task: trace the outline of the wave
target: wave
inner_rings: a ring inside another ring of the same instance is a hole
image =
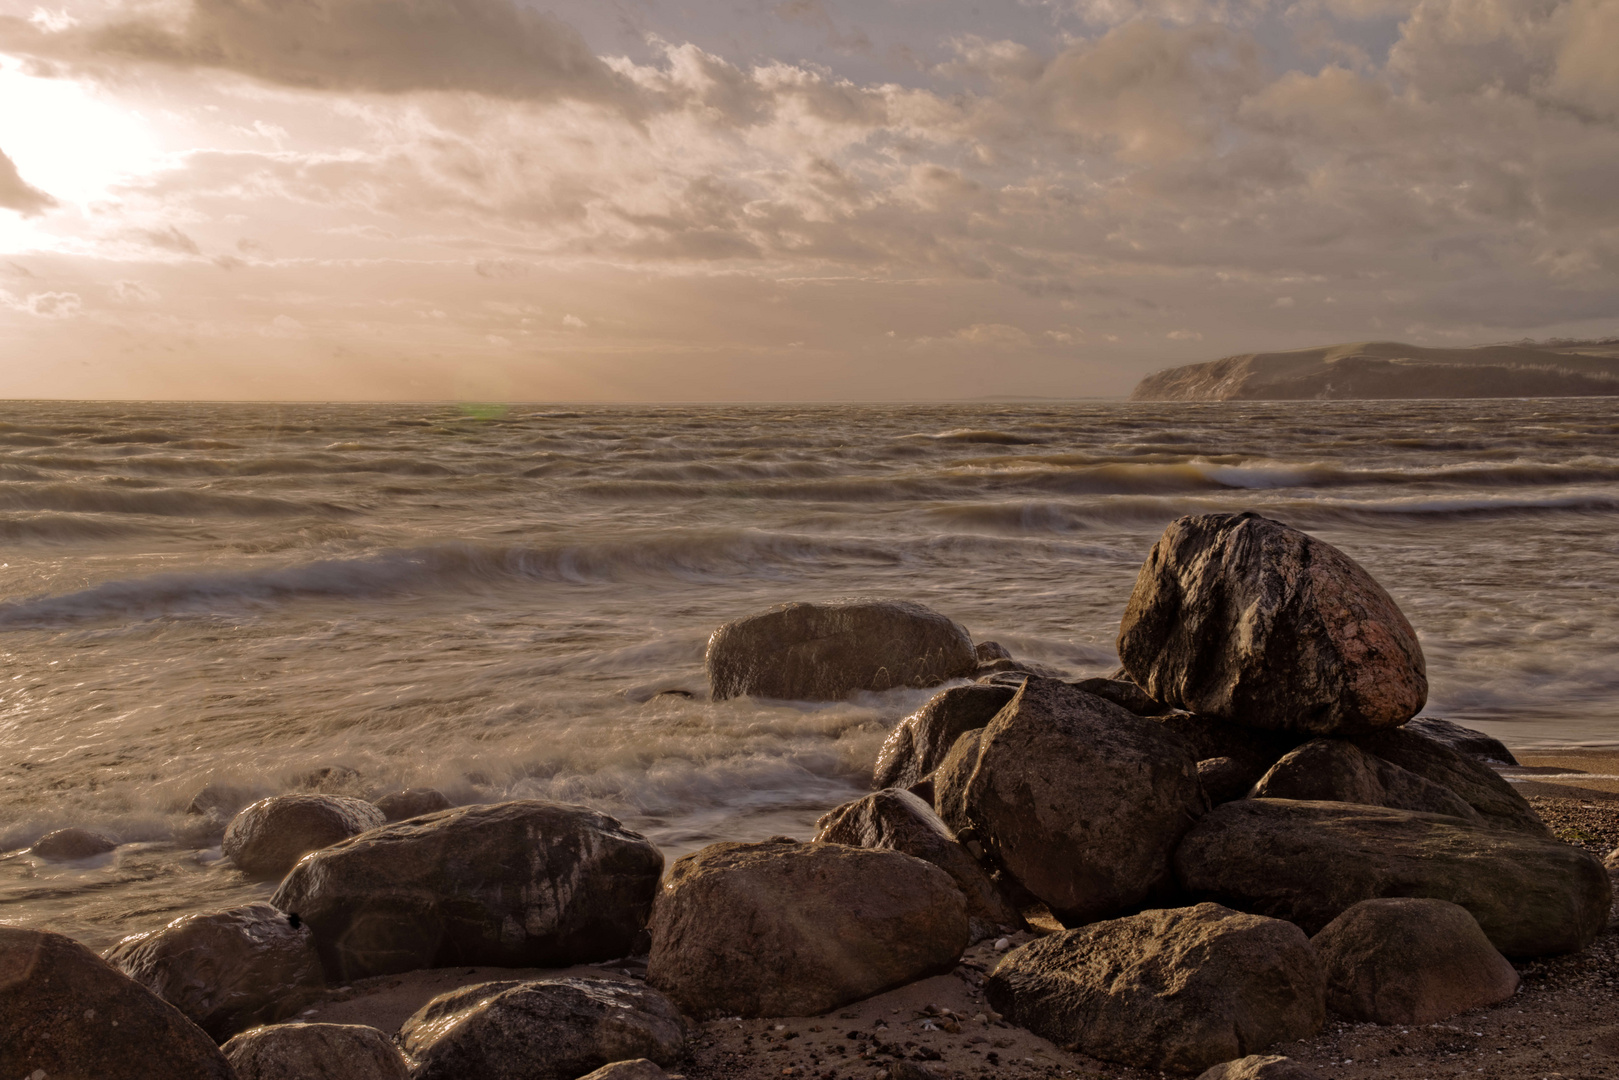
[[[0,541],[59,543],[78,541],[95,541],[125,538],[150,533],[149,529],[130,522],[69,514],[45,513],[40,514],[0,516]]]
[[[353,513],[346,508],[330,502],[299,502],[263,496],[249,496],[167,488],[140,490],[127,490],[87,484],[57,483],[53,484],[17,484],[0,487],[0,509],[86,513],[103,513],[190,517],[205,516],[274,517],[312,515],[332,516]]]

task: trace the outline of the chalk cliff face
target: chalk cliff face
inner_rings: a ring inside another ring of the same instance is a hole
[[[1608,342],[1586,346],[1531,347],[1510,345],[1452,349],[1419,347],[1390,342],[1370,342],[1286,352],[1246,354],[1160,371],[1142,380],[1131,395],[1131,400],[1302,400],[1592,396],[1619,395],[1619,348]]]

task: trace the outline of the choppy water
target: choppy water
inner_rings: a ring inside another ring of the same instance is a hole
[[[1423,638],[1433,690],[1428,712],[1475,724],[1520,745],[1619,744],[1619,423],[1612,400],[1511,402],[986,405],[981,407],[517,408],[490,418],[443,407],[8,403],[0,411],[0,852],[67,824],[103,829],[126,844],[100,861],[63,867],[23,856],[0,861],[0,921],[50,926],[99,944],[189,911],[267,894],[218,859],[174,843],[183,805],[208,780],[272,792],[313,767],[349,765],[377,788],[436,785],[460,802],[532,795],[592,803],[653,836],[671,856],[716,839],[807,833],[814,816],[863,789],[883,734],[928,693],[895,692],[827,706],[652,697],[665,687],[701,691],[705,637],[719,622],[784,600],[879,595],[921,600],[1026,657],[1090,675],[1112,669],[1117,621],[1141,559],[1166,522],[1187,512],[1252,508],[1315,532],[1358,558],[1400,602]]]

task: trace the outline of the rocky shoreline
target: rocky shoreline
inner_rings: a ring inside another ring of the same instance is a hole
[[[1416,716],[1427,698],[1426,668],[1415,633],[1391,597],[1345,553],[1277,522],[1247,514],[1186,517],[1171,524],[1145,561],[1121,623],[1117,674],[1078,682],[1016,659],[934,611],[895,601],[785,605],[720,627],[709,644],[711,695],[834,700],[856,690],[945,687],[894,731],[874,767],[876,792],[826,813],[814,838],[714,844],[666,866],[658,848],[614,819],[582,807],[532,801],[453,807],[436,791],[397,792],[374,803],[340,793],[341,775],[243,806],[240,793],[210,788],[192,801],[200,832],[214,831],[244,874],[280,882],[271,903],[186,917],[96,955],[60,935],[0,927],[0,1073],[31,1076],[516,1080],[653,1080],[660,1075],[865,1077],[1202,1075],[1210,1079],[1419,1075],[1489,1069],[1598,1077],[1619,1055],[1612,874],[1619,872],[1617,802],[1523,796],[1496,771],[1516,764],[1506,748],[1472,730]],[[34,845],[40,858],[80,858],[104,850],[105,838],[67,829]]]

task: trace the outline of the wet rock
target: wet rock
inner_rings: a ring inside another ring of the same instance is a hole
[[[810,1016],[952,968],[968,941],[966,901],[949,874],[928,862],[895,852],[779,839],[760,843],[720,843],[676,861],[654,907],[647,979],[695,1016]]]
[[[406,1060],[388,1036],[376,1028],[361,1025],[294,1023],[252,1028],[232,1038],[221,1048],[241,1080],[408,1080],[409,1070]]]
[[[1441,743],[1460,753],[1486,764],[1516,766],[1518,762],[1507,747],[1499,740],[1483,733],[1447,720],[1431,717],[1417,717],[1405,724],[1405,729]]]
[[[70,861],[94,857],[112,851],[118,846],[116,841],[102,834],[79,828],[70,827],[54,831],[39,839],[29,850],[34,855],[53,861]]]
[[[1326,971],[1328,1007],[1355,1021],[1385,1024],[1426,1025],[1464,1011],[1496,1004],[1514,995],[1520,979],[1512,965],[1496,950],[1468,910],[1443,900],[1416,898],[1386,898],[1363,901],[1348,908],[1311,939]]]
[[[984,984],[988,1000],[1010,1020],[1060,1044],[1076,1043],[1082,1052],[1101,1059],[1144,1068],[1192,1071],[1265,1049],[1274,1043],[1309,1037],[1322,1028],[1325,1012],[1323,971],[1305,935],[1294,925],[1205,903],[1187,908],[1153,910],[1054,934],[1007,953]]]
[[[985,726],[1013,697],[1017,687],[998,685],[972,684],[949,688],[929,700],[923,707],[900,722],[886,740],[877,760],[873,783],[876,788],[909,787],[923,780],[940,765],[960,736],[967,731]]]
[[[1155,700],[1136,683],[1127,679],[1099,678],[1089,678],[1071,682],[1075,687],[1114,703],[1139,716],[1154,717],[1165,715],[1173,710]]]
[[[872,849],[895,850],[933,864],[949,874],[966,898],[971,944],[999,934],[1003,927],[1021,928],[1022,920],[972,856],[925,802],[903,789],[885,789],[840,807],[819,819],[815,841]]]
[[[973,674],[978,664],[971,639],[961,625],[919,604],[897,601],[863,601],[831,604],[788,603],[723,625],[711,636],[705,658],[714,701],[745,695],[792,700],[838,700],[853,692],[931,686]]]
[[[1426,736],[1406,725],[1402,728],[1356,737],[1352,741],[1362,749],[1427,780],[1445,787],[1466,801],[1489,825],[1543,837],[1551,835],[1533,809],[1511,785],[1490,767],[1445,743]]]
[[[1483,820],[1473,807],[1452,791],[1358,748],[1354,743],[1339,739],[1319,739],[1308,742],[1285,755],[1254,785],[1249,797],[1345,802],[1448,815],[1475,821]]]
[[[1186,744],[1162,726],[1060,681],[1031,678],[985,729],[963,801],[965,822],[981,837],[987,854],[1063,920],[1078,922],[1107,917],[1139,903],[1170,883],[1169,854],[1205,807],[1194,760]],[[935,781],[944,789],[943,769]]]
[[[1498,950],[1512,958],[1575,952],[1592,942],[1605,924],[1613,886],[1595,856],[1558,841],[1496,829],[1446,816],[1342,803],[1247,798],[1217,807],[1189,831],[1174,855],[1175,874],[1188,891],[1238,909],[1288,919],[1314,934],[1357,902],[1382,897],[1426,897],[1451,901],[1469,910]]]
[[[214,782],[209,782],[188,802],[184,812],[188,815],[207,815],[215,812],[227,821],[246,805],[254,800],[253,793],[245,787]]]
[[[540,801],[516,801],[456,808],[384,826],[321,851],[302,861],[283,881],[272,901],[280,910],[297,914],[312,927],[328,978],[342,981],[421,968],[467,964],[518,967],[560,966],[627,955],[645,924],[663,865],[662,855],[652,843],[608,816],[580,807]]]
[[[1196,1080],[1316,1080],[1316,1073],[1300,1063],[1281,1055],[1250,1055],[1246,1057],[1213,1066],[1198,1076]]]
[[[986,663],[1002,659],[1011,659],[1011,653],[999,643],[994,641],[983,641],[977,643],[974,648],[975,656],[980,663]]]
[[[644,1058],[622,1061],[606,1065],[590,1073],[578,1080],[667,1080],[668,1074],[654,1062]]]
[[[210,1038],[173,1007],[71,939],[53,933],[0,926],[0,1055],[0,1075],[9,1078],[51,1077],[111,1080],[235,1080],[233,1070]]]
[[[299,774],[292,779],[291,787],[304,792],[322,794],[345,795],[368,800],[372,794],[372,789],[358,769],[344,765],[321,767]]]
[[[460,988],[435,998],[405,1022],[400,1032],[404,1049],[418,1064],[412,1080],[573,1080],[608,1064],[642,1057],[666,1066],[681,1057],[688,1025],[672,1002],[653,989],[635,983],[572,978],[521,982],[494,982]]]
[[[246,875],[272,879],[287,873],[304,854],[318,850],[385,823],[383,813],[372,804],[359,799],[333,795],[292,795],[273,796],[248,805],[232,819],[223,838],[223,851]]]
[[[105,953],[105,960],[177,1008],[218,1042],[257,1024],[272,1023],[290,1016],[326,987],[309,927],[292,925],[287,916],[269,904],[257,903],[223,911],[182,916],[159,930],[124,938]]]
[[[1061,669],[1034,661],[1013,659],[1009,657],[980,662],[971,676],[981,681],[992,679],[998,675],[1005,676],[1009,681],[1019,676],[1033,675],[1046,678],[1065,678],[1069,674]]]
[[[1424,659],[1416,635],[1394,601],[1357,563],[1331,545],[1273,520],[1248,513],[1187,516],[1170,523],[1140,571],[1121,626],[1117,648],[1129,675],[1156,700],[1194,712],[1265,729],[1320,735],[1359,733],[1395,726],[1416,715],[1427,699]]]
[[[383,813],[388,822],[394,822],[451,808],[450,800],[439,790],[432,788],[408,789],[387,794],[376,800],[375,804]]]
[[[962,733],[932,776],[934,789],[934,807],[942,821],[959,835],[962,830],[973,827],[967,813],[967,797],[968,785],[976,768],[984,732],[983,727]],[[975,858],[982,851],[975,851]]]

